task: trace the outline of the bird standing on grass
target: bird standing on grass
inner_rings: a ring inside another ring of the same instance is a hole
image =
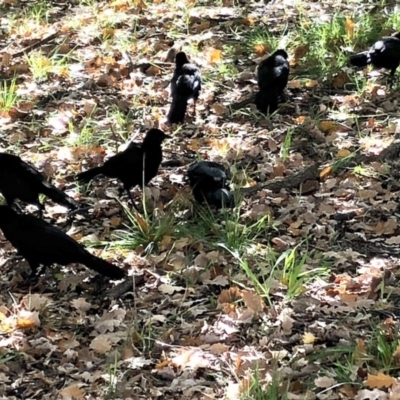
[[[279,49],[259,64],[257,75],[257,79],[259,88],[259,91],[256,95],[255,103],[259,111],[265,114],[274,112],[278,107],[278,98],[282,93],[288,82],[289,73],[290,69],[288,61],[288,55],[285,50]]]
[[[77,179],[82,182],[88,182],[98,175],[101,174],[111,178],[118,178],[123,184],[123,186],[132,202],[133,206],[138,209],[130,193],[130,189],[138,185],[142,187],[147,184],[157,175],[162,159],[162,142],[166,139],[171,137],[160,130],[153,128],[147,132],[141,144],[132,142],[128,146],[123,152],[117,154],[110,158],[101,166],[90,169],[77,175]]]
[[[202,81],[199,69],[194,65],[190,63],[185,53],[180,51],[176,55],[176,67],[171,82],[171,89],[172,103],[168,115],[168,123],[182,123],[184,120],[186,112],[188,100],[193,99],[195,109],[195,103],[199,96]]]
[[[233,208],[234,206],[234,199],[233,194],[229,191],[229,187],[227,184],[227,176],[225,168],[221,165],[217,163],[208,161],[201,161],[190,165],[187,172],[189,179],[189,183],[196,201],[200,203],[206,202],[208,204],[217,208],[224,207],[222,206]]]
[[[359,67],[365,67],[370,64],[374,66],[375,69],[384,68],[390,70],[390,86],[392,86],[395,72],[400,64],[400,32],[391,37],[384,37],[373,44],[371,48],[367,51],[361,52],[351,56],[349,61],[352,66]]]
[[[79,204],[63,192],[52,185],[46,179],[38,170],[25,162],[20,157],[7,153],[0,153],[0,191],[4,197],[8,205],[12,206],[15,200],[18,199],[24,202],[31,203],[38,206],[40,218],[45,207],[39,202],[39,194],[44,194],[52,200],[72,209],[78,208]]]
[[[91,254],[86,250],[80,244],[63,232],[42,220],[30,215],[19,214],[8,206],[0,206],[0,228],[6,238],[28,262],[31,268],[31,277],[38,276],[40,264],[48,266],[54,263],[65,265],[73,263],[80,263],[104,276],[114,279],[122,279],[125,275],[125,271]]]

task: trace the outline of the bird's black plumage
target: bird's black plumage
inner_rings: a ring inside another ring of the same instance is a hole
[[[227,183],[227,174],[225,168],[221,165],[217,163],[208,161],[201,161],[193,164],[189,167],[187,172],[190,186],[192,189],[193,195],[196,201],[200,203],[206,202],[211,206],[215,206],[216,208],[220,208],[225,205],[225,207],[234,207],[234,198]]]
[[[190,63],[185,53],[180,51],[176,56],[176,67],[171,82],[171,91],[172,101],[168,116],[168,123],[183,123],[186,112],[188,100],[193,98],[194,104],[198,98],[202,84],[200,71],[196,66]]]
[[[12,206],[15,200],[18,199],[24,202],[35,204],[39,210],[41,216],[44,207],[39,201],[39,194],[44,194],[52,200],[65,206],[71,208],[77,208],[79,204],[63,192],[52,185],[46,179],[37,169],[25,162],[20,157],[7,153],[0,153],[0,191],[5,198],[8,205]]]
[[[375,68],[384,68],[390,70],[390,76],[392,80],[396,70],[400,64],[400,32],[391,37],[384,37],[373,44],[371,48],[367,51],[361,52],[351,56],[349,60],[351,65],[357,67],[365,67],[371,63]]]
[[[267,112],[272,113],[278,108],[278,98],[282,93],[288,82],[289,73],[290,69],[288,61],[288,55],[285,50],[280,49],[276,51],[271,55],[260,63],[258,68],[257,77],[259,91],[256,95],[255,103],[259,111],[266,114]]]
[[[28,262],[31,268],[32,276],[37,275],[40,265],[49,266],[54,263],[65,265],[72,263],[80,263],[104,276],[114,279],[120,279],[125,276],[125,272],[121,269],[91,254],[87,251],[80,244],[63,232],[46,222],[33,216],[18,213],[8,206],[0,206],[0,228],[6,238]]]
[[[162,160],[162,149],[161,145],[164,139],[169,138],[165,133],[158,129],[153,128],[147,132],[141,145],[132,141],[124,151],[115,155],[107,160],[102,166],[90,169],[77,175],[77,179],[82,182],[88,182],[96,176],[102,174],[108,177],[119,179],[123,184],[124,188],[127,192],[134,206],[136,207],[129,190],[137,185],[141,186],[146,185],[156,176]]]

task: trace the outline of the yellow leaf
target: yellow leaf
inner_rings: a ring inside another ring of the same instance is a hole
[[[305,332],[303,336],[303,343],[306,344],[313,344],[315,342],[316,338],[313,334],[309,332]]]
[[[351,153],[352,152],[347,149],[340,149],[337,154],[338,159],[339,158],[343,158],[348,157]]]
[[[327,166],[329,167],[326,167],[321,171],[319,177],[321,178],[319,179],[324,179],[328,176],[332,174],[333,169],[332,166]]]
[[[345,23],[345,27],[347,34],[349,38],[353,38],[354,37],[354,33],[355,23],[350,19],[346,19]]]
[[[322,132],[323,131],[325,133],[330,133],[335,132],[338,128],[338,126],[331,121],[321,121],[320,125],[319,126]]]
[[[314,87],[318,85],[318,81],[316,80],[308,80],[307,82],[306,80],[305,86],[309,88],[310,88]]]

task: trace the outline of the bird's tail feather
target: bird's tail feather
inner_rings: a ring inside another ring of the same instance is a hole
[[[351,56],[349,60],[351,65],[357,67],[365,67],[372,62],[368,51],[364,51],[366,52],[361,52]]]
[[[269,111],[270,114],[277,110],[278,106],[278,97],[275,91],[260,90],[256,95],[255,102],[257,109],[261,112],[265,114]]]
[[[70,208],[75,209],[79,207],[79,203],[74,200],[61,190],[60,190],[46,182],[43,186],[43,188],[42,193],[48,197],[55,202],[58,203],[65,205],[65,206]]]
[[[97,167],[88,170],[84,172],[80,173],[76,176],[76,179],[80,181],[85,183],[90,181],[91,180],[97,175],[101,174],[102,172],[102,167]]]
[[[85,259],[85,264],[89,268],[104,276],[106,276],[112,279],[120,279],[124,278],[126,274],[124,270],[102,259],[92,255],[89,253],[86,261]]]
[[[186,112],[187,106],[187,99],[182,97],[177,97],[172,100],[172,102],[168,115],[168,122],[171,123],[182,123],[184,120]]]

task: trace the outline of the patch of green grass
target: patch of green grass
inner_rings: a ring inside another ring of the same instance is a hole
[[[263,26],[257,26],[253,28],[248,30],[243,40],[249,52],[254,53],[259,47],[263,47],[268,50],[269,54],[282,47],[282,37],[277,36],[275,32],[270,32],[266,26],[262,25]]]
[[[126,141],[130,138],[131,134],[130,130],[135,121],[137,117],[136,112],[130,108],[127,112],[121,111],[117,106],[113,106],[107,113],[107,117],[110,118],[114,126],[113,125],[112,131],[114,132],[114,136],[118,135],[122,141]]]
[[[28,21],[33,21],[37,24],[44,22],[48,23],[51,9],[51,5],[44,0],[39,0],[27,6],[24,10],[24,18]]]
[[[41,50],[36,50],[24,56],[28,64],[33,77],[37,81],[42,82],[48,79],[50,74],[55,74],[53,75],[68,77],[69,73],[67,66],[68,62],[71,58],[71,53],[63,55],[57,54],[56,52],[52,55],[49,56],[44,54]]]
[[[169,236],[173,237],[175,234],[175,220],[176,218],[174,212],[170,211],[163,213],[157,213],[156,210],[151,214],[146,213],[146,207],[144,199],[143,202],[143,206],[145,210],[143,215],[124,207],[124,211],[128,218],[130,224],[125,225],[125,229],[116,230],[114,233],[116,239],[111,245],[112,247],[134,249],[142,245],[146,254],[151,254],[156,250],[157,246],[165,237]]]
[[[256,239],[261,237],[265,238],[271,228],[270,219],[268,214],[256,221],[251,223],[243,223],[240,213],[240,208],[216,210],[209,207],[207,204],[201,205],[194,205],[194,215],[192,219],[178,227],[182,236],[189,234],[214,249],[221,245],[233,251],[237,251],[241,254],[249,249]],[[240,199],[236,198],[236,205],[240,204]]]
[[[288,129],[282,146],[280,151],[280,155],[283,163],[284,162],[287,160],[287,159],[290,153],[290,149],[291,149],[293,135],[295,131],[294,127],[292,127]]]
[[[0,110],[6,112],[10,111],[10,109],[16,106],[20,100],[20,97],[17,92],[16,76],[12,79],[7,81],[7,80],[0,81]]]
[[[250,383],[249,381],[248,387],[241,396],[239,400],[288,400],[287,394],[289,390],[290,381],[284,380],[280,375],[279,372],[273,372],[272,378],[270,382],[265,382],[265,379],[262,379],[262,375],[266,373],[257,369],[251,372]]]
[[[397,335],[386,330],[379,326],[372,325],[373,335],[367,342],[367,351],[370,356],[369,362],[367,364],[373,370],[383,371],[386,374],[395,370],[400,371],[395,355],[400,345],[400,339]]]

